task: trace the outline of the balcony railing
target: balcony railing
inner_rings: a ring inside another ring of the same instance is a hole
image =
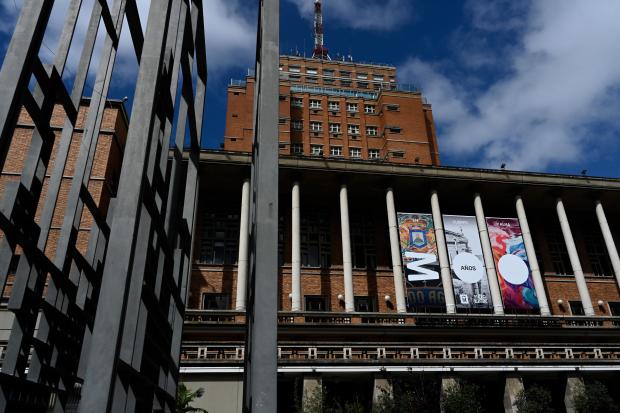
[[[583,363],[617,363],[620,359],[620,346],[574,346],[542,345],[516,346],[506,345],[502,346],[448,343],[444,343],[440,345],[408,346],[381,345],[305,345],[282,345],[278,347],[278,358],[280,363],[291,363],[324,361],[329,362],[346,362],[351,361],[388,364],[393,363],[415,363],[419,362],[446,363],[487,363],[491,361],[505,361],[516,363],[564,362],[569,361]],[[186,363],[241,363],[244,358],[244,345],[225,344],[187,343],[182,346],[181,362]]]
[[[460,314],[452,315],[448,314],[392,313],[345,313],[323,312],[278,312],[278,325],[316,324],[329,325],[373,325],[412,326],[422,328],[566,328],[620,328],[620,317],[550,316],[546,317],[535,315],[502,315]],[[185,319],[186,325],[217,324],[245,324],[245,312],[229,311],[187,310]]]

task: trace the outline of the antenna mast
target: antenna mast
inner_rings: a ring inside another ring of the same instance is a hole
[[[314,30],[315,46],[313,52],[312,58],[331,60],[327,49],[324,44],[324,34],[322,12],[322,5],[321,0],[315,0],[314,3],[315,9],[314,26]]]

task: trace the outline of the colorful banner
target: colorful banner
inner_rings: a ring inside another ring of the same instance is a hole
[[[492,302],[479,234],[476,218],[471,216],[443,215],[446,240],[451,270],[454,294],[457,308],[470,309],[492,309]]]
[[[534,310],[539,308],[538,302],[524,244],[521,229],[517,218],[486,218],[489,236],[491,243],[503,301],[504,309],[523,310]]]
[[[436,240],[432,214],[398,213],[398,218],[402,258],[404,263],[405,283],[409,307],[414,311],[424,311],[428,309],[440,309],[445,306],[445,298],[439,273],[440,269],[438,259]]]

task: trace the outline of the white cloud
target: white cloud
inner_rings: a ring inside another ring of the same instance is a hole
[[[400,27],[410,19],[412,10],[411,0],[367,0],[361,1],[357,0],[323,0],[323,13],[325,19],[335,19],[342,23],[347,27],[356,29],[379,30],[389,31]],[[307,19],[312,19],[314,11],[314,2],[311,0],[288,0],[292,3],[296,5],[301,15]]]
[[[257,6],[241,0],[204,0],[205,33],[209,74],[216,77],[226,70],[232,68],[243,68],[253,65],[256,41],[256,24]],[[122,31],[115,69],[115,80],[127,83],[135,82],[137,63],[126,22]],[[61,1],[54,7],[40,55],[47,63],[53,60],[52,52],[48,48],[55,52],[57,43],[64,21],[64,13],[69,1]],[[23,0],[0,0],[0,32],[8,35],[12,34]],[[94,0],[88,0],[84,2],[84,11],[80,17],[76,30],[75,39],[84,39],[91,7]],[[138,0],[137,3],[143,29],[146,25],[150,0]],[[77,49],[72,48],[67,65],[70,73],[75,72],[79,56]],[[99,42],[104,29],[101,22],[99,32]],[[94,63],[91,67],[91,75],[95,72],[97,67]]]
[[[505,161],[511,169],[543,170],[554,164],[575,163],[601,149],[600,143],[620,131],[620,118],[616,115],[620,109],[620,50],[617,46],[617,40],[620,36],[620,3],[615,0],[599,0],[595,3],[585,0],[549,0],[542,2],[533,2],[526,14],[523,29],[517,30],[508,57],[499,52],[507,69],[491,83],[479,74],[483,86],[472,88],[465,87],[461,81],[464,74],[441,70],[442,66],[411,58],[401,68],[401,78],[422,84],[425,94],[431,101],[441,132],[440,140],[442,151],[456,157],[479,159],[479,165],[496,167]],[[503,30],[496,26],[485,26],[484,30]]]

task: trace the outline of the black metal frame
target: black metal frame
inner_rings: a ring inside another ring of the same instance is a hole
[[[174,411],[184,310],[188,290],[198,189],[198,167],[207,74],[202,0],[152,0],[145,34],[142,30],[135,0],[95,1],[90,11],[90,18],[71,92],[67,90],[62,78],[79,15],[88,12],[80,0],[70,0],[53,65],[43,65],[39,56],[54,0],[25,0],[0,73],[0,169],[4,166],[21,108],[25,107],[36,125],[19,182],[7,186],[0,204],[0,290],[4,292],[11,262],[18,248],[22,250],[8,307],[15,316],[0,375],[0,411],[69,411],[94,412],[117,411]],[[117,197],[112,199],[107,215],[102,217],[88,189],[92,166],[124,20],[128,23],[139,70]],[[54,260],[44,255],[82,98],[101,21],[106,34],[95,82]],[[49,124],[55,104],[61,104],[66,114],[53,170],[48,170],[55,135]],[[81,254],[76,247],[78,229],[85,207],[94,217],[86,254]],[[189,161],[182,160],[186,134],[190,138]],[[39,221],[35,223],[35,213],[41,200],[44,209]],[[45,199],[41,195],[46,173],[50,175]],[[168,149],[174,130],[173,155],[170,159]],[[32,78],[36,80],[35,88],[28,88]]]

